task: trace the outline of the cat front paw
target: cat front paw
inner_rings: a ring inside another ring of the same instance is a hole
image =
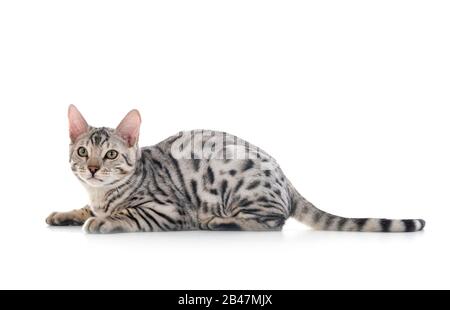
[[[53,212],[46,218],[46,222],[48,225],[55,226],[79,226],[83,224],[83,223],[73,218],[69,212]]]
[[[117,233],[123,232],[125,231],[123,227],[119,224],[115,222],[114,222],[107,218],[97,217],[90,217],[85,223],[83,227],[83,230],[87,233],[93,234],[97,234],[102,233],[100,234]]]

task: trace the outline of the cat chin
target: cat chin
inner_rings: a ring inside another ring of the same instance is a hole
[[[105,180],[96,178],[90,178],[88,179],[84,179],[84,181],[88,186],[95,187],[101,187],[105,186]]]
[[[113,184],[117,184],[120,180],[117,180],[113,178],[98,179],[94,179],[90,178],[88,179],[84,179],[83,182],[86,185],[91,188],[108,188],[114,186]]]

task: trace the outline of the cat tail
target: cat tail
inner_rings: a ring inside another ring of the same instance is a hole
[[[410,232],[421,231],[425,226],[425,221],[422,219],[395,219],[373,218],[348,218],[334,215],[321,210],[316,207],[297,192],[297,190],[290,184],[290,191],[292,203],[291,216],[303,223],[317,230],[340,231],[382,232]]]

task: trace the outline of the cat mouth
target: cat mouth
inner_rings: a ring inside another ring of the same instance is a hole
[[[97,181],[102,182],[104,181],[100,179],[95,177],[95,176],[91,177],[90,177],[86,180],[91,181]]]

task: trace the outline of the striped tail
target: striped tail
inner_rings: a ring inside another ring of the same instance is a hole
[[[293,190],[291,191],[293,206],[291,213],[291,216],[303,223],[318,230],[339,231],[350,231],[373,232],[413,232],[423,230],[425,225],[425,221],[421,219],[400,219],[366,218],[348,218],[334,215],[323,211],[317,208],[303,197],[291,186]]]

